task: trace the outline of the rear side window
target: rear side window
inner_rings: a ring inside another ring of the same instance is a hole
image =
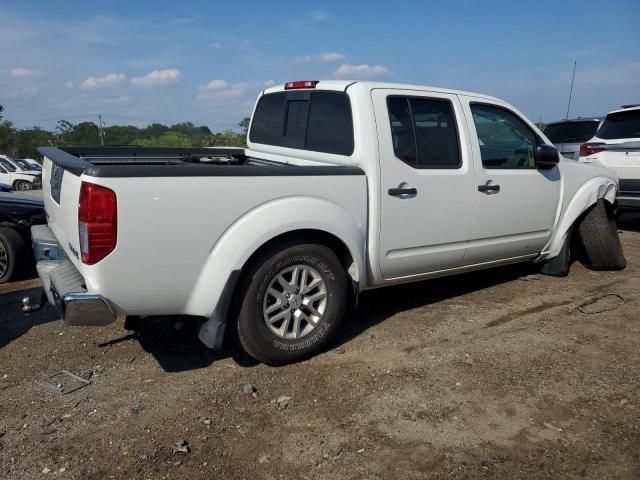
[[[342,155],[352,155],[354,148],[353,124],[349,97],[341,92],[313,91],[297,91],[295,92],[283,92],[265,95],[261,97],[256,108],[249,137],[252,142]]]
[[[595,135],[598,125],[598,121],[590,121],[586,122],[569,122],[552,124],[545,126],[544,133],[552,143],[582,143],[589,140]]]
[[[636,138],[640,138],[640,109],[636,110],[625,111],[609,114],[598,131],[597,136],[602,139],[615,139]]]
[[[387,99],[394,151],[397,157],[415,168],[459,168],[461,164],[459,140],[455,118],[451,102],[447,100],[392,96]]]

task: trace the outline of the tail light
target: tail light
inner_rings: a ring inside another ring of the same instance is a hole
[[[296,89],[298,89],[315,88],[319,81],[313,80],[307,80],[303,81],[294,81],[286,83],[284,87],[285,90]]]
[[[81,255],[83,263],[90,265],[97,263],[104,258],[115,249],[117,237],[117,205],[116,194],[111,190],[102,186],[86,182],[82,182],[81,186],[78,219]]]
[[[605,143],[584,143],[580,145],[580,156],[583,157],[589,156],[600,152],[605,150]]]

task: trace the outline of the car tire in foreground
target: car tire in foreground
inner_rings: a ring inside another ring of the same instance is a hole
[[[25,247],[25,242],[21,235],[13,229],[6,227],[0,227],[0,284],[5,283],[12,277],[22,260]]]
[[[348,282],[342,265],[331,249],[323,245],[313,244],[288,244],[271,247],[255,260],[244,275],[238,291],[237,322],[237,333],[240,344],[248,354],[268,365],[282,365],[307,358],[321,351],[338,329],[346,310],[348,299]]]
[[[626,260],[623,253],[614,216],[611,212],[608,211],[602,198],[587,213],[582,219],[578,226],[579,235],[585,250],[587,267],[593,270],[611,271],[612,270],[623,270],[626,266]]]

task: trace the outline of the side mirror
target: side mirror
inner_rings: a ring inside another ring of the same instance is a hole
[[[541,144],[536,147],[534,153],[534,160],[536,168],[542,170],[550,169],[559,163],[559,154],[558,150],[554,147],[550,145],[545,144]]]

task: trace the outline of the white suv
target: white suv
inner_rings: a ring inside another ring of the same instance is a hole
[[[616,171],[619,178],[619,191],[617,199],[618,207],[622,210],[629,210],[640,209],[640,105],[624,105],[621,109],[610,112],[605,119],[593,138],[580,146],[580,161],[587,163],[599,163]]]

